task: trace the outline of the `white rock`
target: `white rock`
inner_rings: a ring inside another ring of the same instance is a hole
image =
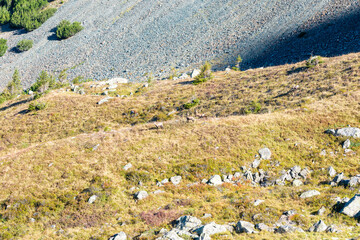
[[[253,168],[256,168],[260,165],[261,161],[259,159],[255,159],[251,164],[252,169]]]
[[[112,97],[107,97],[105,98],[100,100],[97,104],[100,105],[109,101]]]
[[[360,129],[358,128],[351,127],[347,127],[347,128],[338,129],[336,130],[334,135],[336,136],[351,137],[356,138],[360,138]]]
[[[186,79],[190,77],[188,74],[184,73],[178,78],[182,80],[185,79]]]
[[[198,69],[194,69],[191,75],[191,78],[194,78],[200,74],[202,72]]]
[[[331,165],[328,169],[328,173],[330,177],[334,177],[336,175],[336,171],[335,170]]]
[[[202,218],[211,218],[212,216],[212,214],[206,213],[205,213]]]
[[[294,180],[292,184],[294,185],[292,186],[297,186],[295,187],[303,185],[303,182],[301,180],[295,179],[297,180]]]
[[[265,201],[263,200],[258,199],[254,201],[253,205],[256,206],[257,206],[263,203]]]
[[[109,240],[125,240],[127,239],[127,235],[123,232],[118,232],[120,233],[116,234],[109,238]]]
[[[93,195],[88,199],[88,203],[90,203],[91,204],[95,202],[98,197],[99,196]]]
[[[131,168],[132,168],[132,165],[133,164],[129,163],[127,164],[122,168],[126,171]]]
[[[136,195],[134,195],[136,199],[140,200],[144,199],[148,197],[148,193],[145,191],[140,191],[136,193],[134,194]]]
[[[305,199],[306,198],[314,197],[315,196],[320,195],[320,192],[316,190],[311,190],[307,191],[301,194],[300,197],[301,198]]]
[[[116,77],[118,78],[113,78],[109,80],[105,81],[105,84],[113,85],[114,84],[124,84],[129,83],[129,80],[124,78]]]
[[[181,182],[182,178],[181,176],[174,176],[170,178],[170,181],[175,185],[177,185]]]
[[[213,176],[209,179],[207,183],[210,185],[217,186],[217,185],[221,185],[223,183],[220,176],[219,175],[215,175]]]
[[[258,151],[260,155],[261,159],[267,160],[271,158],[271,154],[272,154],[269,148],[263,148]]]
[[[166,192],[162,190],[161,190],[157,190],[152,193],[156,195],[161,194]]]
[[[351,142],[348,138],[345,142],[344,140],[343,147],[344,149],[348,149],[350,147],[351,143]]]

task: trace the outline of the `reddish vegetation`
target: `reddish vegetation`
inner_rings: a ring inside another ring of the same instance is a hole
[[[162,209],[158,211],[156,210],[149,211],[147,212],[142,212],[140,215],[141,219],[147,223],[148,225],[155,226],[159,226],[165,223],[168,223],[180,217],[182,214],[181,212],[174,210],[164,210]]]

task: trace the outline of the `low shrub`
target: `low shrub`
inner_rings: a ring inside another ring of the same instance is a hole
[[[84,29],[79,22],[75,22],[71,23],[69,21],[65,20],[64,20],[60,22],[60,23],[57,27],[56,36],[60,39],[66,39],[74,35]]]
[[[213,76],[211,70],[211,64],[208,62],[207,62],[201,67],[201,71],[200,74],[196,77],[195,78],[193,82],[194,85],[198,85],[199,84],[207,81],[213,78]]]
[[[28,111],[39,111],[44,109],[48,106],[47,105],[46,103],[42,103],[34,102],[29,104]]]
[[[10,20],[10,13],[8,9],[4,6],[2,7],[0,7],[0,24],[5,24],[9,22]]]
[[[24,39],[22,40],[20,40],[17,45],[17,49],[22,52],[27,51],[31,49],[33,45],[33,41],[32,40]]]
[[[42,71],[36,81],[30,88],[33,92],[45,93],[48,89],[49,90],[55,86],[55,78],[51,75],[49,75],[46,71]]]
[[[8,48],[7,44],[7,40],[2,38],[0,40],[0,57],[2,57],[6,52]]]
[[[199,99],[195,99],[193,100],[189,103],[187,103],[183,105],[184,109],[189,109],[193,107],[194,107],[200,103],[200,100]]]
[[[312,68],[324,62],[320,56],[313,56],[309,58],[306,62],[306,67],[308,68]]]

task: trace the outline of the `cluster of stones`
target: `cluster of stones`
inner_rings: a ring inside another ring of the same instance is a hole
[[[295,232],[305,232],[302,228],[298,227],[295,223],[290,220],[292,216],[296,214],[295,210],[290,210],[283,213],[278,222],[271,227],[263,223],[254,224],[246,221],[240,221],[233,223],[225,224],[221,225],[214,222],[203,224],[201,220],[195,217],[187,215],[181,217],[174,221],[173,228],[170,230],[162,229],[157,232],[157,240],[183,240],[185,236],[188,239],[211,240],[211,237],[216,234],[228,234],[235,233],[239,234],[244,233],[253,234],[262,231],[272,232],[281,234]],[[326,225],[323,220],[320,220],[314,224],[306,231],[311,232],[340,232],[335,225]],[[109,240],[126,240],[127,238],[125,232],[121,232],[109,238]]]

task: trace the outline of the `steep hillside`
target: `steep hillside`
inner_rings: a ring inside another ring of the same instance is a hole
[[[122,231],[131,239],[155,239],[165,235],[164,239],[191,239],[188,225],[198,230],[192,232],[194,238],[204,230],[198,221],[207,224],[205,238],[212,228],[213,239],[308,239],[351,238],[360,234],[360,228],[355,219],[337,211],[359,191],[359,138],[335,136],[324,132],[329,129],[340,129],[347,126],[360,127],[360,53],[333,58],[323,58],[319,65],[306,67],[305,61],[290,65],[243,71],[216,72],[213,79],[198,85],[192,85],[192,79],[155,81],[145,84],[137,83],[119,84],[114,91],[105,89],[111,86],[90,82],[52,91],[39,99],[33,100],[26,94],[0,105],[0,219],[0,239],[106,239]],[[257,233],[251,234],[251,227],[240,221],[246,221],[250,224],[267,224],[269,231],[264,231],[264,225],[258,225]],[[29,104],[45,103],[45,109],[29,112]],[[321,219],[325,222],[314,232],[303,232]],[[303,194],[309,190],[318,190],[320,194],[305,199]],[[336,173],[344,173],[343,180],[331,182]],[[172,222],[185,214],[197,218],[181,219],[180,223]],[[343,142],[348,139],[350,143],[343,148]],[[97,105],[105,97],[108,101]],[[108,96],[99,95],[108,90]],[[170,177],[170,182],[162,181]]]
[[[238,54],[244,58],[244,66],[253,66],[272,65],[281,62],[290,62],[307,58],[312,54],[327,55],[322,49],[338,54],[359,50],[358,40],[359,34],[357,20],[359,16],[359,2],[351,0],[315,0],[275,1],[267,0],[259,1],[199,0],[187,1],[173,0],[169,1],[135,0],[128,1],[98,0],[71,0],[64,4],[57,13],[38,29],[25,35],[22,31],[0,33],[0,37],[8,39],[9,49],[15,47],[18,41],[25,38],[34,40],[34,46],[30,51],[20,54],[10,50],[0,60],[0,87],[4,87],[9,80],[15,68],[19,69],[28,86],[34,81],[42,69],[56,74],[67,67],[70,80],[77,76],[99,80],[118,76],[128,78],[133,81],[139,80],[144,74],[152,72],[157,78],[168,77],[171,66],[182,71],[200,64],[207,60],[213,61],[215,67],[222,68],[233,63]],[[54,33],[56,25],[63,19],[81,22],[85,28],[81,33],[67,40],[58,41]]]

